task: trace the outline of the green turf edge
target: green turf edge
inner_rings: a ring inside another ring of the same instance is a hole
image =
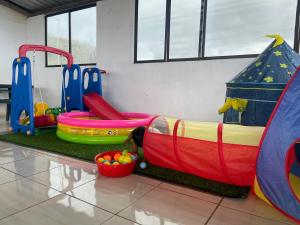
[[[55,132],[33,136],[28,136],[21,134],[6,134],[0,135],[0,140],[25,146],[36,148],[40,150],[44,150],[72,157],[89,161],[93,161],[94,156],[102,152],[117,149],[123,150],[124,149],[130,149],[130,147],[122,144],[116,145],[91,145],[77,144],[63,141],[56,136]],[[202,190],[222,196],[237,198],[245,198],[249,193],[251,187],[240,187],[205,179],[192,175],[165,168],[155,166],[148,164],[147,168],[145,169],[136,168],[135,173],[162,180]]]

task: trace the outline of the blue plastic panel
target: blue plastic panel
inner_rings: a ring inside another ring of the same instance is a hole
[[[69,69],[65,66],[63,70],[63,75],[62,96],[62,100],[61,102],[62,108],[66,108],[66,111],[69,112],[72,110],[78,110],[82,111],[83,109],[82,87],[82,81],[81,70],[79,65],[73,64],[71,68]]]
[[[34,118],[33,103],[32,86],[32,82],[31,67],[30,60],[26,57],[21,57],[23,58],[18,58],[13,61],[12,70],[13,71],[12,78],[12,85],[11,108],[11,121],[10,123],[14,133],[19,132],[30,134],[34,135]],[[23,125],[19,123],[20,114],[24,111],[28,114],[30,121],[29,125]]]
[[[101,77],[101,73],[99,69],[97,68],[85,68],[82,73],[83,81],[83,94],[85,95],[89,93],[96,93],[102,96],[102,90]],[[85,84],[85,80],[87,80],[86,86]]]

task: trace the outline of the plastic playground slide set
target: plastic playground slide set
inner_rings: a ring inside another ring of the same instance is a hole
[[[130,132],[135,128],[141,126],[146,126],[151,121],[152,117],[151,115],[142,113],[121,113],[122,117],[127,118],[122,120],[103,120],[93,113],[89,112],[72,112],[61,114],[58,118],[58,123],[57,136],[62,139],[66,141],[78,143],[89,144],[116,144],[123,143],[127,138]]]

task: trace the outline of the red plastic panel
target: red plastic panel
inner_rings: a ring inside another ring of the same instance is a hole
[[[73,62],[73,57],[70,53],[63,50],[51,47],[40,45],[35,45],[27,44],[25,45],[21,45],[19,48],[19,57],[26,57],[26,53],[29,51],[37,51],[48,52],[63,56],[67,59],[67,64],[69,69],[72,66]]]
[[[129,119],[127,118],[126,118],[112,106],[102,98],[103,97],[96,93],[91,93],[87,95],[86,94],[83,98],[84,100],[84,104],[94,113],[99,117],[102,119],[113,120],[120,120]]]

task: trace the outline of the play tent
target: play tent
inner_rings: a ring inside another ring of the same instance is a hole
[[[226,95],[227,106],[231,104],[232,99],[237,100],[246,100],[246,106],[239,110],[238,107],[234,107],[234,101],[233,104],[233,108],[226,107],[222,109],[220,113],[225,111],[223,123],[234,123],[249,126],[265,126],[283,90],[290,78],[294,73],[296,69],[300,64],[300,56],[278,35],[269,35],[269,37],[274,37],[275,39],[254,61],[230,81],[226,84],[227,88]],[[240,116],[239,111],[243,111]]]
[[[256,178],[254,184],[254,192],[261,198],[268,203],[273,206],[287,216],[299,223],[300,223],[300,157],[299,144],[296,149],[295,144],[300,141],[300,70],[299,67],[295,74],[286,87],[277,104],[273,112],[262,137],[260,145],[260,150],[257,161],[256,168]]]

